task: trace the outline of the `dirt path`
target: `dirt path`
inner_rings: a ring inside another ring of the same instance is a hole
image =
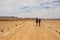
[[[24,24],[20,27],[23,27],[19,32],[14,35],[13,36],[10,40],[60,40],[58,34],[54,31],[45,26],[42,26],[38,27],[40,26],[35,26],[34,20],[33,22],[31,21],[32,22],[25,21],[27,22],[23,23]],[[27,24],[28,24],[28,25],[27,26]]]
[[[57,20],[56,22],[47,21],[43,21],[41,24],[41,26],[37,26],[35,25],[35,21],[22,21],[19,26],[18,24],[17,27],[13,29],[12,29],[9,31],[10,33],[6,35],[2,35],[4,36],[4,39],[2,40],[60,40],[60,36],[59,32],[56,32],[56,30],[59,31],[60,30],[60,26],[59,28],[60,24],[59,26],[60,20],[58,24]],[[1,35],[0,38],[2,38]],[[18,23],[18,22],[17,21],[17,23]],[[55,25],[55,23],[56,23],[56,24]],[[55,28],[55,26],[56,26],[56,27]],[[58,27],[57,28],[57,26],[58,26]],[[51,27],[51,28],[50,29],[50,27]]]

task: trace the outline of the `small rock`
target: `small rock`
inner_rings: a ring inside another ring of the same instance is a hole
[[[58,32],[57,30],[56,32]]]
[[[60,35],[60,32],[59,33]]]
[[[51,28],[50,26],[49,28]]]
[[[0,31],[3,32],[3,30]]]
[[[16,25],[17,27],[17,24]]]

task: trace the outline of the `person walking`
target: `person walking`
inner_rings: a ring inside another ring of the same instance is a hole
[[[36,16],[36,26],[38,26],[38,18]]]
[[[41,19],[39,19],[39,27],[41,24]]]

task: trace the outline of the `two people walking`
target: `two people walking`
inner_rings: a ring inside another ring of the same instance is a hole
[[[36,26],[40,26],[41,20],[42,19],[38,19],[36,16]]]

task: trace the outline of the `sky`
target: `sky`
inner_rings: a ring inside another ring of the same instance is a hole
[[[14,16],[26,18],[25,17],[31,18],[29,17],[33,18],[38,17],[38,18],[49,19],[60,19],[60,0],[0,0],[0,16]]]

